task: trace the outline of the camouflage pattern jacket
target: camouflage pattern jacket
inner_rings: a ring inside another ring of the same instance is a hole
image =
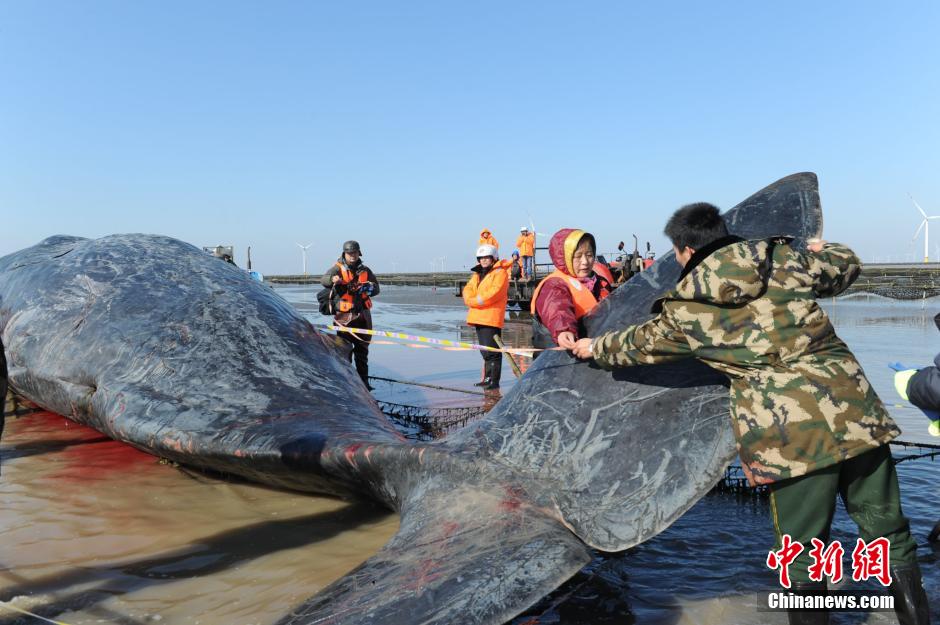
[[[838,338],[825,312],[818,305],[815,298],[833,296],[847,288],[860,273],[860,261],[848,247],[828,243],[820,253],[796,251],[786,239],[751,241],[729,236],[697,251],[680,276],[677,286],[653,307],[660,314],[645,323],[596,337],[593,343],[593,357],[603,367],[661,363],[692,356],[730,377],[731,415],[742,464],[752,484],[762,484],[804,475],[883,445],[900,433],[848,347]]]

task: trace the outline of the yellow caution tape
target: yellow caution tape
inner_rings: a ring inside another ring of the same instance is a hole
[[[564,348],[556,347],[543,349],[535,348],[497,348],[465,342],[442,339],[381,330],[373,330],[335,325],[328,325],[324,328],[338,332],[346,332],[354,335],[363,334],[373,336],[378,336],[406,341],[410,343],[396,343],[388,341],[374,341],[373,344],[402,344],[417,348],[426,348],[435,347],[449,351],[475,351],[480,350],[503,353],[512,354],[531,358],[535,352],[560,350]]]

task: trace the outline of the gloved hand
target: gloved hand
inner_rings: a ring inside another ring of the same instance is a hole
[[[917,373],[918,369],[905,369],[901,370],[896,370],[894,377],[894,385],[899,395],[905,400],[909,400],[908,392],[908,386],[912,377]]]
[[[894,381],[895,387],[899,395],[905,400],[909,400],[907,392],[907,388],[911,378],[917,372],[917,368],[907,366],[898,361],[888,363],[888,367],[895,371]]]
[[[924,410],[925,415],[930,419],[930,423],[928,426],[928,430],[929,434],[936,437],[940,437],[940,414],[933,411]]]
[[[909,367],[899,362],[892,362],[887,365],[895,371],[894,380],[895,387],[899,395],[905,400],[909,401],[908,388],[911,378],[917,373],[918,369]],[[928,431],[931,435],[940,437],[940,413],[929,410],[921,409],[930,422],[928,426]]]
[[[374,286],[372,282],[367,282],[363,284],[360,290],[367,295],[371,296],[374,291]]]

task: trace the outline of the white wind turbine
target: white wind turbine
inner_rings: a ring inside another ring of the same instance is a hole
[[[305,246],[297,243],[298,247],[300,247],[302,251],[303,274],[306,278],[307,274],[306,261],[307,249],[313,245],[309,244]]]
[[[929,263],[929,220],[936,219],[940,219],[940,216],[928,216],[912,196],[908,194],[915,206],[924,218],[917,230],[912,240],[916,240],[922,228],[924,231],[925,238],[924,241],[924,263]]]

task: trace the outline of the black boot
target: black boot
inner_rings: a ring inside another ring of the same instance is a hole
[[[788,619],[789,625],[828,625],[829,621],[829,614],[828,610],[806,610],[792,608],[788,610]],[[797,596],[822,596],[827,594],[827,584],[825,581],[815,582],[793,582],[790,591]]]
[[[940,542],[940,521],[938,521],[929,534],[927,539],[929,543]]]
[[[482,379],[478,382],[473,385],[476,386],[483,387],[489,383],[487,378],[486,369],[486,361],[484,360],[482,368],[483,370],[481,377]]]
[[[486,362],[487,374],[486,380],[489,381],[483,387],[484,390],[495,390],[499,389],[500,384],[502,360],[501,359],[494,359]]]
[[[892,582],[889,588],[891,594],[894,599],[894,606],[898,619],[899,625],[929,625],[929,609],[926,595],[923,585],[919,565],[915,563],[891,568],[891,574]]]

